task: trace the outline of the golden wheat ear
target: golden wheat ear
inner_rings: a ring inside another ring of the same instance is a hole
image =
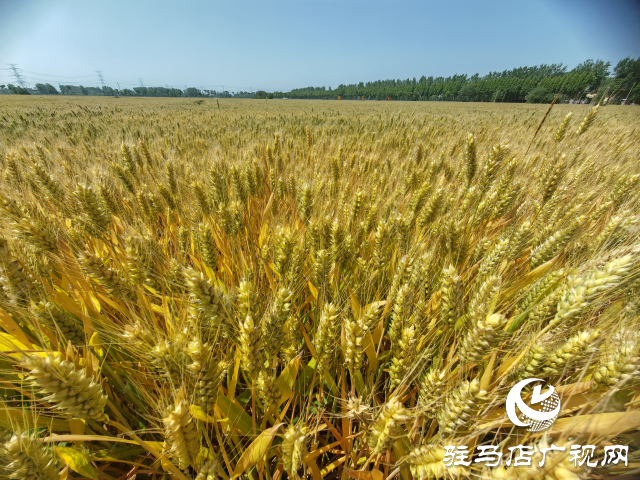
[[[86,370],[79,369],[73,364],[64,360],[59,356],[47,356],[43,357],[33,354],[27,354],[20,360],[20,366],[28,372],[28,378],[36,392],[47,396],[43,399],[52,404],[64,414],[76,419],[104,421],[108,418],[104,411],[108,398],[100,384],[96,382]]]
[[[0,447],[0,454],[2,454],[0,461],[0,473],[6,474],[10,479],[31,479],[54,480],[59,478],[59,464],[57,456],[50,447],[43,443],[42,441],[27,433],[17,433],[10,436],[5,436],[9,439]]]

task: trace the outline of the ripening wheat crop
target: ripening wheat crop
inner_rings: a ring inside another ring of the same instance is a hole
[[[263,479],[346,479],[527,478],[572,479],[623,472],[619,469],[576,467],[558,452],[545,466],[487,468],[482,462],[448,469],[442,463],[445,445],[493,445],[506,454],[513,445],[629,444],[631,463],[637,464],[640,421],[640,114],[630,107],[557,106],[539,127],[547,107],[524,105],[227,100],[199,103],[184,99],[50,98],[5,96],[0,115],[0,479],[96,478]],[[551,429],[534,433],[512,425],[505,414],[505,395],[519,379],[542,378],[557,388],[564,407]]]

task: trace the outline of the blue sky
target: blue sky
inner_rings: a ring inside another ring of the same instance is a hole
[[[588,58],[610,60],[614,66],[621,58],[640,56],[640,2],[627,0],[499,1],[442,0],[436,1],[294,1],[250,2],[239,0],[225,2],[186,0],[177,1],[159,0],[0,0],[0,84],[12,82],[6,63],[17,63],[31,87],[36,83],[100,85],[95,70],[101,70],[108,85],[126,87],[138,86],[140,77],[146,86],[190,86],[221,90],[287,90],[297,87],[326,86],[382,79],[481,73],[543,63],[563,63],[571,68]]]

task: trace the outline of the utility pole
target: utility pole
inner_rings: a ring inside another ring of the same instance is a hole
[[[96,71],[96,72],[98,75],[100,81],[103,88],[106,86],[103,78],[102,73],[101,71]]]
[[[10,67],[10,69],[13,73],[16,79],[17,83],[19,83],[21,87],[26,89],[26,83],[25,83],[21,74],[21,70],[17,68],[17,64],[8,64]]]
[[[626,98],[624,100],[623,105],[626,105],[629,98],[631,92],[635,87],[637,83],[638,82],[636,82],[629,91]]]

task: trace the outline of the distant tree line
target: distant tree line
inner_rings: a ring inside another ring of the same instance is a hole
[[[58,95],[171,97],[202,97],[267,99],[276,98],[321,99],[354,99],[383,100],[388,97],[392,100],[495,102],[515,102],[548,103],[559,93],[561,102],[605,99],[609,103],[640,103],[640,58],[627,57],[619,62],[611,73],[610,62],[587,60],[570,71],[562,64],[541,65],[532,67],[523,67],[483,75],[455,75],[447,77],[425,77],[402,80],[380,80],[371,82],[346,85],[341,84],[335,89],[320,87],[311,87],[295,89],[288,92],[236,92],[207,90],[191,87],[184,90],[166,87],[137,87],[119,90],[107,86],[99,87],[89,87],[70,85],[59,85],[59,91],[50,84],[36,84],[36,90],[12,85],[0,85],[0,93]]]
[[[335,99],[339,96],[344,99],[360,99],[383,100],[388,97],[393,100],[504,102],[518,102],[547,103],[553,100],[557,93],[561,92],[560,101],[583,100],[596,93],[598,99],[606,94],[609,103],[621,102],[626,98],[627,103],[640,102],[640,58],[634,59],[629,57],[617,63],[612,77],[610,70],[610,62],[588,60],[569,71],[561,64],[556,64],[517,68],[500,72],[491,72],[484,76],[455,75],[447,77],[425,77],[402,80],[380,80],[372,82],[344,85],[340,85],[335,89],[320,87],[310,87],[297,89],[282,93],[274,93],[275,97],[322,99]]]
[[[58,85],[59,90],[49,83],[43,84],[37,82],[34,89],[15,86],[11,84],[7,85],[0,85],[0,93],[28,95],[32,94],[41,95],[115,96],[171,97],[208,97],[231,98],[254,98],[255,93],[249,92],[237,92],[231,93],[227,91],[203,90],[194,87],[190,87],[183,90],[175,88],[163,87],[135,87],[131,89],[126,88],[119,90],[108,86],[98,87],[85,87],[82,85]]]
[[[261,90],[259,90],[255,93],[253,98],[260,99],[273,99],[274,97],[274,93],[269,93],[265,91]],[[282,97],[282,94],[278,95]]]

